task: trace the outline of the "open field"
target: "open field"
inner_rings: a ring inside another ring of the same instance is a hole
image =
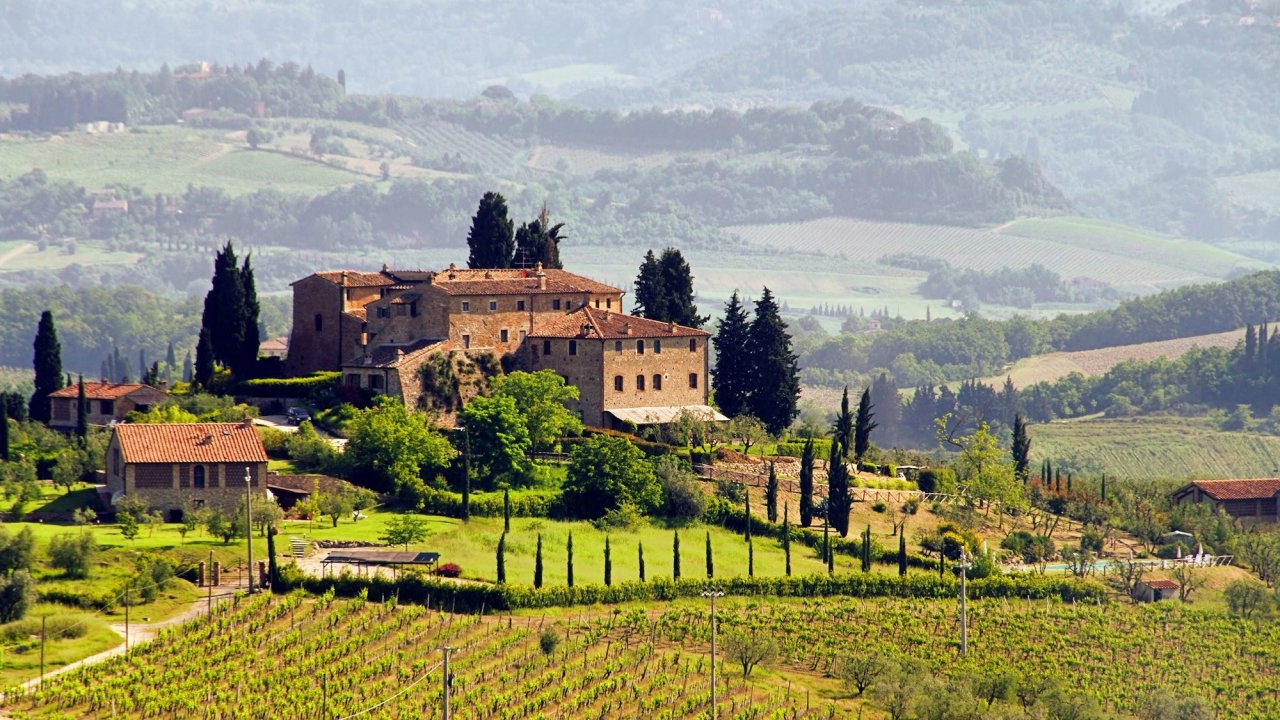
[[[832,217],[800,223],[731,226],[724,229],[755,246],[833,256],[857,263],[875,263],[888,254],[905,253],[940,258],[956,267],[986,270],[1042,264],[1066,278],[1089,277],[1133,292],[1151,292],[1167,287],[1222,278],[1239,268],[1261,267],[1261,263],[1200,243],[1162,236],[1114,225],[1071,218],[1019,221],[996,230],[877,222]]]
[[[1217,178],[1217,185],[1239,206],[1271,213],[1280,213],[1280,170],[1269,171]]]
[[[0,273],[7,272],[38,270],[56,271],[76,264],[87,266],[122,265],[135,265],[141,258],[140,254],[108,250],[96,242],[78,242],[74,253],[69,253],[63,246],[51,244],[41,251],[35,243],[26,241],[0,241]]]
[[[1080,373],[1086,376],[1102,375],[1124,360],[1152,360],[1157,358],[1176,359],[1194,347],[1233,347],[1243,339],[1243,330],[1233,330],[1227,332],[1084,351],[1050,353],[1020,360],[1006,372],[984,379],[989,384],[1001,385],[1006,377],[1011,378],[1015,386],[1022,388],[1041,382],[1053,382],[1072,373]]]
[[[1207,421],[1172,418],[1137,418],[1113,419],[1093,418],[1031,425],[1033,465],[1045,457],[1058,461],[1068,461],[1076,468],[1123,479],[1176,478],[1231,478],[1272,477],[1280,475],[1280,437],[1215,429]]]

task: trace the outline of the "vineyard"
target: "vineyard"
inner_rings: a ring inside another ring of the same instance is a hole
[[[418,151],[428,156],[460,155],[462,160],[477,163],[487,172],[511,171],[515,168],[517,156],[524,152],[511,139],[481,134],[451,123],[443,122],[433,122],[417,125],[402,122],[395,124],[394,128],[414,145]]]
[[[439,718],[442,700],[441,646],[451,646],[452,710],[455,718],[689,718],[709,715],[708,613],[705,604],[691,601],[590,615],[492,617],[447,614],[422,607],[295,596],[240,599],[122,656],[48,680],[42,690],[12,695],[3,711],[12,718],[348,718]],[[955,602],[919,600],[724,600],[719,612],[721,640],[755,634],[771,638],[773,654],[762,663],[775,672],[755,673],[746,681],[733,657],[719,656],[718,705],[721,717],[739,719],[845,717],[881,700],[875,689],[857,700],[831,677],[850,654],[921,662],[926,671],[911,678],[915,704],[937,703],[935,673],[953,685],[993,676],[1010,680],[1022,704],[1098,702],[1109,714],[1131,715],[1155,688],[1202,697],[1226,717],[1262,720],[1280,712],[1280,626],[1234,621],[1223,615],[1176,606],[1072,605],[1046,601],[980,600],[970,604],[970,655],[957,659]]]
[[[1116,226],[1062,220],[1014,223],[1007,232],[956,227],[877,222],[833,217],[798,223],[733,226],[724,229],[751,244],[772,248],[839,256],[856,263],[875,263],[889,254],[916,254],[944,260],[956,267],[989,270],[1040,263],[1066,278],[1087,277],[1129,289],[1149,292],[1165,287],[1225,277],[1244,258],[1195,243],[1139,232],[1143,242],[1123,234],[1117,239]]]

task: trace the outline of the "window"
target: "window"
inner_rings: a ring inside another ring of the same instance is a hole
[[[360,375],[356,373],[350,373],[346,375],[346,379],[345,384],[352,387],[360,387],[361,382],[360,379]]]
[[[205,467],[201,465],[194,466],[193,475],[193,487],[199,489],[204,489],[206,486],[206,471]]]
[[[498,310],[498,305],[497,301],[492,301],[492,300],[488,302],[489,312],[494,312]]]
[[[652,377],[652,386],[653,390],[658,391],[662,390],[662,376],[659,374],[654,374]]]
[[[383,377],[376,375],[370,375],[368,379],[369,379],[369,386],[371,389],[380,390],[383,388]]]
[[[645,340],[636,340],[636,348],[637,354],[643,355],[645,352]]]
[[[504,328],[505,329],[500,329],[499,337],[499,341],[505,343],[509,341],[509,330]]]
[[[553,299],[552,306],[554,310],[561,310],[561,299]]]
[[[697,352],[697,342],[696,338],[691,338],[689,341],[689,352]]]
[[[517,311],[524,311],[526,308],[526,304],[525,300],[517,300]]]
[[[594,301],[594,307],[599,309],[600,305],[600,301],[597,297]]]
[[[611,309],[612,305],[612,303],[611,298],[606,298],[606,309]]]
[[[389,317],[389,308],[385,307],[377,307],[376,310],[376,317],[381,318],[385,318]]]
[[[698,373],[689,373],[689,387],[692,389],[698,389]]]
[[[461,303],[461,312],[470,312],[470,302],[464,299]]]
[[[577,345],[576,340],[569,340],[568,345],[568,355],[573,356],[577,355]]]
[[[620,341],[615,341],[615,352],[619,353],[623,351],[623,342],[619,340]]]
[[[614,377],[614,388],[616,392],[622,392],[624,388],[624,379],[622,375],[618,375]]]
[[[653,345],[653,350],[655,354],[660,354],[662,350],[661,342],[659,339],[655,339]]]
[[[548,357],[551,353],[551,342],[548,340],[543,340],[543,355]]]
[[[464,349],[469,349],[471,345],[471,336],[468,334],[463,334],[462,337]]]
[[[527,334],[525,330],[520,330],[519,333],[519,340],[522,344],[525,341]]]
[[[323,332],[323,314],[316,314],[314,317],[314,326],[315,332]]]
[[[645,387],[645,376],[642,374],[636,376],[636,387],[638,391],[644,391]]]
[[[114,414],[114,401],[110,400],[100,400],[100,413],[105,416],[110,416]]]
[[[410,310],[410,316],[414,317],[418,317],[417,301],[412,301],[409,306]]]

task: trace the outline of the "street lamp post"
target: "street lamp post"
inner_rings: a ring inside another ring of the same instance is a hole
[[[711,714],[712,720],[718,717],[717,702],[716,669],[716,640],[717,636],[716,599],[725,595],[724,591],[716,586],[709,586],[701,592],[702,596],[710,599],[711,622]]]
[[[248,594],[254,593],[252,542],[252,525],[251,504],[252,496],[251,492],[252,478],[250,469],[247,465],[245,470],[246,496],[246,533],[248,548]]]
[[[961,581],[961,604],[960,655],[963,657],[967,655],[967,570],[974,566],[968,555],[967,549],[962,549],[961,557],[954,567],[959,570]]]

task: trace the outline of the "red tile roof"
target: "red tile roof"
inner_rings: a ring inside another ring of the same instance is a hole
[[[237,423],[193,423],[189,424],[120,424],[115,426],[115,434],[119,441],[125,462],[130,463],[265,463],[268,459],[257,431],[251,424]]]
[[[536,269],[497,269],[491,270],[450,268],[435,274],[430,283],[451,295],[561,294],[565,293],[622,294],[621,289],[563,270],[553,269],[542,271],[545,276],[545,287],[540,288]]]
[[[687,337],[706,337],[710,334],[702,330],[589,307],[584,307],[559,317],[537,324],[530,337],[549,338],[582,338],[605,339]]]
[[[1280,491],[1280,478],[1257,478],[1253,479],[1209,480],[1194,481],[1192,485],[1198,488],[1207,495],[1216,500],[1273,499]]]
[[[395,280],[382,273],[376,272],[364,272],[343,270],[341,271],[325,271],[313,273],[315,276],[345,287],[373,287],[395,285]]]
[[[1170,580],[1155,579],[1151,580],[1144,580],[1143,582],[1149,587],[1153,589],[1168,590],[1175,590],[1179,589],[1179,584]]]
[[[165,394],[161,390],[142,384],[109,383],[99,382],[84,382],[85,392],[87,400],[115,400],[144,389],[153,393]],[[78,398],[78,384],[73,384],[51,393],[48,397],[55,398]]]

